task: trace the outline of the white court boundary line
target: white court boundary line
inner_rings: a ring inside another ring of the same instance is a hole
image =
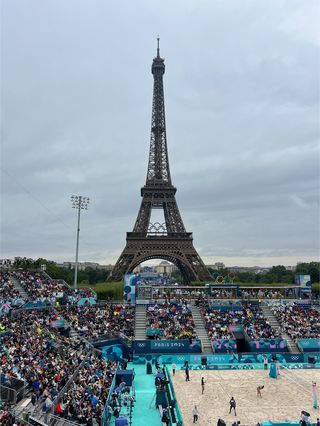
[[[251,384],[254,392],[256,386],[263,380],[265,385],[267,383],[280,386],[285,385],[286,389],[284,390],[285,394],[290,393],[290,387],[301,389],[301,398],[284,404],[288,413],[283,415],[280,421],[292,421],[299,418],[299,414],[294,418],[289,412],[294,411],[301,412],[302,406],[302,400],[307,400],[304,402],[311,406],[312,396],[311,383],[313,376],[319,372],[319,370],[288,369],[287,367],[279,363],[282,369],[283,374],[277,380],[269,377],[269,372],[262,369],[228,370],[194,370],[199,376],[199,389],[201,389],[200,382],[201,376],[205,377],[207,385],[213,382],[218,392],[230,399],[231,394],[237,399],[237,389],[228,388],[228,383],[234,379],[243,382],[244,386]],[[257,408],[257,404],[251,399],[250,403],[247,399],[237,405],[237,417],[234,417],[232,411],[232,418],[240,419],[243,425],[253,426],[253,422],[248,419],[246,411],[250,411]],[[218,400],[217,407],[222,410],[220,413],[210,414],[210,425],[212,425],[212,419],[225,416],[229,415],[228,399],[225,404]],[[282,403],[277,400],[268,401],[268,411],[277,410]],[[302,377],[303,371],[307,371],[310,376],[310,381]],[[210,395],[206,386],[204,396],[210,400]],[[181,396],[174,385],[178,402]],[[201,420],[209,413],[201,411]],[[183,420],[189,414],[182,411]],[[318,416],[320,415],[312,410],[312,416]],[[255,420],[266,421],[271,419],[267,418]],[[233,376],[233,378],[228,377],[228,373]],[[243,388],[239,392],[243,395]],[[241,373],[235,375],[232,373]]]
[[[288,374],[284,376],[285,378],[293,383],[294,383],[295,386],[299,386],[305,392],[311,395],[312,395],[312,393],[311,389],[307,390],[304,386],[297,382],[298,377],[296,376],[295,380],[290,377],[290,374]],[[288,368],[283,366],[283,364],[279,364],[283,367],[284,370],[282,371],[291,371]],[[300,376],[299,379],[300,380],[301,380]]]
[[[313,377],[311,378],[311,382],[308,380],[304,378],[299,376],[300,375],[295,374],[297,370],[295,369],[291,369],[284,365],[285,364],[280,364],[280,365],[286,372],[291,373],[291,375],[296,377],[296,379],[297,379],[304,382],[309,386],[311,386],[312,382],[312,381],[316,381],[314,377]],[[307,371],[316,372],[314,371],[319,371],[320,374],[320,370],[317,369],[313,370],[308,369]],[[314,374],[312,375],[314,376]]]

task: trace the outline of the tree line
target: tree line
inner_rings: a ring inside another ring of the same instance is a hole
[[[74,269],[63,267],[58,266],[55,262],[40,258],[36,260],[25,258],[16,258],[13,264],[13,268],[20,268],[26,270],[39,270],[41,267],[41,265],[46,265],[46,271],[49,276],[54,279],[62,279],[68,283],[69,285],[73,285],[74,275]],[[96,269],[91,267],[87,267],[83,270],[78,270],[78,282],[83,284],[92,285],[99,283],[105,282],[107,279],[110,271],[103,269]]]
[[[267,273],[241,272],[237,272],[233,280],[234,283],[246,283],[267,284],[276,283],[295,284],[295,274],[303,274],[310,275],[312,283],[320,283],[320,262],[310,262],[308,263],[299,263],[294,271],[287,270],[284,265],[273,266]],[[40,258],[36,260],[24,258],[16,258],[13,267],[17,268],[39,270],[42,265],[46,265],[46,272],[54,279],[64,279],[68,284],[72,285],[74,276],[74,269],[58,266],[55,262]],[[87,267],[83,270],[78,270],[78,282],[85,284],[92,285],[106,281],[109,274],[108,270]],[[230,272],[227,268],[221,270],[209,269],[212,274],[217,273],[223,277],[227,276]],[[172,275],[173,279],[178,282],[182,282],[182,278],[179,271],[175,271]]]
[[[311,262],[309,263],[301,263],[297,265],[295,271],[288,270],[282,265],[273,266],[268,272],[260,273],[255,273],[251,271],[243,272],[236,272],[233,278],[233,283],[244,283],[267,284],[277,283],[290,284],[295,284],[295,274],[301,274],[310,275],[312,283],[319,283],[320,281],[319,275],[320,269],[320,262]],[[209,267],[210,274],[217,276],[227,277],[230,272],[228,268],[217,270]],[[172,275],[175,280],[180,284],[183,280],[179,271],[175,271]]]

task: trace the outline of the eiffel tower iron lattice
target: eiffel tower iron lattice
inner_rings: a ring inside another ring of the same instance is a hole
[[[186,231],[175,199],[176,189],[172,184],[170,173],[166,136],[165,113],[163,81],[163,75],[165,71],[164,59],[160,58],[159,41],[158,37],[157,56],[153,59],[152,70],[154,81],[150,149],[146,183],[141,189],[142,201],[134,227],[133,232],[127,232],[126,245],[110,275],[108,280],[121,280],[124,274],[132,272],[136,266],[149,259],[163,259],[174,263],[180,271],[186,283],[197,280],[201,281],[210,279],[210,274],[194,247],[192,233]],[[152,209],[163,209],[165,223],[150,223]]]

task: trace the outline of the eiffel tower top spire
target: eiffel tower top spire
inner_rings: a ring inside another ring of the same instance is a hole
[[[158,36],[157,41],[157,55],[153,60],[151,71],[154,79],[153,93],[152,116],[150,145],[148,169],[147,173],[146,186],[171,186],[171,180],[168,156],[166,135],[165,112],[163,82],[163,75],[165,71],[164,59],[160,57],[160,50],[159,43],[160,39]]]

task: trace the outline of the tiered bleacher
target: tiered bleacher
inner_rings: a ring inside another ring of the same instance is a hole
[[[239,325],[243,327],[250,339],[254,340],[262,338],[268,339],[277,337],[277,333],[272,328],[264,316],[261,309],[256,305],[248,304],[243,309],[236,305],[234,309],[228,310],[218,309],[212,306],[212,302],[204,301],[199,303],[209,336],[212,340],[221,339],[232,339],[232,333],[229,328],[230,326]]]
[[[0,382],[2,389],[15,389],[21,383],[31,402],[31,412],[39,417],[45,414],[55,415],[77,424],[95,426],[106,424],[105,419],[121,413],[121,406],[130,394],[114,382],[118,361],[123,362],[126,356],[116,351],[100,352],[98,343],[110,339],[114,347],[118,345],[116,337],[125,336],[132,340],[134,336],[135,316],[135,306],[119,303],[95,303],[95,293],[90,289],[80,289],[75,291],[65,283],[38,272],[0,270],[0,306],[21,296],[14,283],[15,279],[28,295],[29,301],[46,301],[48,306],[40,309],[15,309],[13,303],[0,317]],[[183,344],[182,339],[192,340],[197,337],[191,307],[186,298],[191,296],[199,307],[209,335],[212,342],[219,339],[230,340],[234,339],[232,326],[241,326],[251,343],[265,339],[276,339],[280,336],[270,325],[258,303],[249,299],[270,298],[280,298],[282,294],[268,290],[242,292],[242,300],[216,300],[231,297],[227,289],[215,290],[210,296],[206,291],[192,290],[170,290],[171,302],[166,297],[166,302],[150,304],[146,307],[146,337],[165,340],[164,349],[174,339],[173,345]],[[293,339],[320,339],[320,311],[296,302],[268,301],[269,307],[278,320],[283,330]],[[6,426],[20,425],[13,415],[9,407],[2,408],[0,404],[0,423]],[[163,342],[147,341],[155,347]],[[226,349],[237,350],[237,346],[232,344]],[[64,303],[54,303],[62,298]],[[317,341],[310,348],[310,353]]]
[[[98,337],[109,332],[115,335],[122,333],[128,336],[133,336],[134,308],[116,304],[102,307],[86,307],[82,308],[74,306],[68,308],[32,310],[19,310],[11,317],[3,315],[0,319],[0,382],[3,389],[13,389],[16,381],[23,383],[27,393],[30,397],[32,404],[31,414],[41,418],[42,413],[51,413],[82,425],[100,425],[109,392],[117,366],[116,362],[103,360],[89,344],[89,350],[86,342],[79,337],[69,338],[67,319],[74,326],[79,325],[79,331],[86,327],[85,337]],[[7,407],[0,411],[2,424],[13,425],[15,420]]]
[[[190,307],[186,304],[172,302],[170,303],[166,303],[151,305],[147,306],[147,336],[164,339],[191,339],[196,338],[195,326]]]
[[[280,323],[283,331],[287,333],[293,340],[304,338],[320,338],[320,312],[314,309],[307,309],[299,305],[295,302],[278,303],[274,302],[270,302],[269,307]]]
[[[63,315],[75,331],[79,333],[79,335],[89,339],[95,339],[107,335],[120,335],[122,332],[126,337],[131,338],[134,336],[134,329],[135,307],[121,304],[105,304],[102,306],[86,306],[80,307],[76,305],[65,308],[61,311]]]
[[[18,271],[16,272],[11,272],[12,277],[18,280],[19,283],[28,295],[30,301],[43,301],[48,300],[53,303],[57,298],[61,298],[65,295],[71,294],[70,288],[56,280],[53,280],[43,274],[38,272],[22,271]]]
[[[24,381],[26,386],[33,390],[37,400],[44,401],[48,398],[53,400],[80,363],[84,356],[84,344],[77,339],[71,339],[61,334],[56,326],[61,317],[59,313],[54,310],[42,311],[40,316],[38,311],[28,311],[20,312],[17,318],[1,317],[0,322],[2,332],[0,336],[1,342],[0,348],[1,370],[0,376],[2,385],[9,387],[13,378]]]
[[[7,270],[0,270],[0,313],[4,313],[8,312],[11,308],[15,306],[19,306],[24,303],[24,302],[19,291],[16,289],[12,280],[10,272]]]
[[[77,376],[73,382],[62,396],[60,401],[55,405],[55,414],[68,420],[83,425],[87,425],[89,418],[92,425],[100,426],[103,413],[107,400],[108,395],[117,367],[116,362],[103,360],[92,353],[86,360],[84,364],[80,369]]]

